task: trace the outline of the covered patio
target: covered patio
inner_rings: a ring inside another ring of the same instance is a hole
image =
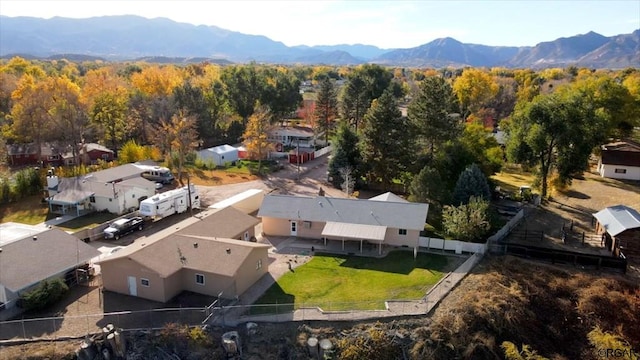
[[[75,212],[76,217],[92,212],[89,206],[90,198],[95,195],[94,192],[82,190],[68,189],[56,194],[48,199],[50,212],[64,215]]]
[[[328,240],[338,240],[342,241],[342,250],[345,251],[345,241],[359,241],[359,248],[361,254],[363,251],[363,244],[365,241],[374,243],[378,245],[378,254],[382,255],[382,244],[384,240],[387,229],[387,226],[371,225],[334,222],[328,221],[325,225],[321,234],[324,240],[324,245],[326,246]]]

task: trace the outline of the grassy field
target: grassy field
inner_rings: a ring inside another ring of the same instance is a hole
[[[0,223],[11,222],[15,222],[34,225],[55,217],[55,215],[49,215],[48,205],[41,202],[41,195],[33,195],[8,204],[0,204]]]
[[[267,306],[259,308],[257,312],[265,313],[272,312],[291,311],[293,307],[312,306],[319,306],[325,310],[372,309],[384,309],[384,300],[399,299],[418,299],[425,295],[426,291],[443,277],[443,270],[447,264],[446,256],[420,253],[415,261],[411,251],[396,251],[381,259],[353,256],[317,255],[309,262],[284,275],[258,300],[255,304],[295,304],[286,306]]]
[[[94,213],[82,216],[60,224],[56,226],[63,229],[62,230],[68,231],[73,230],[77,231],[86,228],[90,228],[94,227],[118,217],[118,215],[104,212]]]
[[[530,173],[524,172],[519,166],[513,165],[506,165],[502,167],[502,171],[492,176],[491,175],[491,180],[497,185],[495,186],[500,186],[502,190],[512,193],[518,191],[520,186],[531,186],[534,181],[534,175]]]

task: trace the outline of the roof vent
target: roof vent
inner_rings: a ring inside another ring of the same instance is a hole
[[[231,249],[230,248],[226,248],[226,253],[229,254],[231,253]]]
[[[198,247],[198,243],[193,243],[193,247],[197,249]]]
[[[33,237],[33,241],[39,240],[38,239],[37,235],[34,235]]]

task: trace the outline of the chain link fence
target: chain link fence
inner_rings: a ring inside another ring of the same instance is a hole
[[[191,326],[201,325],[203,321],[207,316],[207,307],[198,308],[171,308],[136,311],[127,311],[98,314],[94,314],[14,320],[10,321],[0,322],[0,340],[18,340],[33,339],[52,340],[79,337],[98,332],[108,324],[112,324],[117,328],[126,330],[147,329],[159,329],[169,323],[178,323]]]

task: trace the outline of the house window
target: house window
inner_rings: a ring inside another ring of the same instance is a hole
[[[150,286],[150,282],[149,279],[141,278],[140,281],[141,281],[141,285],[145,287],[149,287]]]
[[[399,229],[398,232],[399,235],[407,235],[407,230],[405,229]]]
[[[96,201],[95,196],[90,196],[89,200],[91,203],[95,203]]]
[[[615,173],[622,174],[626,174],[627,170],[626,172],[626,169],[622,169],[616,168],[615,171]]]
[[[102,154],[101,156],[103,160],[108,160],[109,158],[109,154]]]
[[[200,285],[204,285],[205,283],[205,278],[203,274],[196,274],[195,276],[195,280],[196,284]]]
[[[260,270],[262,267],[262,259],[259,259],[257,262],[256,266],[256,270]]]

